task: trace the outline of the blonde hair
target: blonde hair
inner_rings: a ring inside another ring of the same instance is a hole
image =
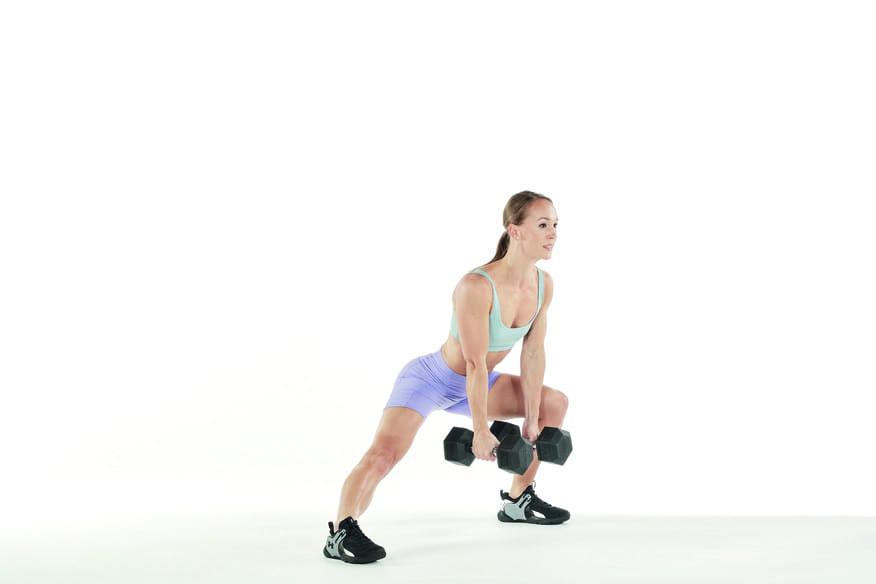
[[[552,201],[549,197],[529,191],[522,191],[510,197],[503,211],[503,225],[505,229],[498,243],[495,255],[489,264],[503,258],[507,253],[510,243],[510,236],[507,229],[511,225],[519,225],[525,220],[529,204],[536,200],[545,200],[552,203]]]

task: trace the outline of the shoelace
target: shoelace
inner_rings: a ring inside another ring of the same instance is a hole
[[[538,497],[533,490],[531,493],[532,498],[531,501],[530,506],[536,505],[545,508],[550,508],[554,506],[546,502]]]
[[[545,509],[554,507],[548,503],[543,500],[535,493],[535,489],[536,483],[534,482],[527,488],[530,492],[532,499],[531,497],[530,507],[533,508],[533,502],[536,506],[540,506]]]
[[[346,539],[351,543],[359,545],[367,545],[376,547],[376,544],[366,536],[363,533],[356,520],[352,520],[347,531]]]

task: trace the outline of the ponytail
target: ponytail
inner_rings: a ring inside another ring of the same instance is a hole
[[[492,263],[498,260],[503,258],[507,254],[509,247],[510,237],[508,231],[505,231],[500,238],[497,247],[495,255],[488,263]]]

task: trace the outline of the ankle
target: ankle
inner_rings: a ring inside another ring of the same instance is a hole
[[[509,492],[509,496],[514,499],[519,498],[529,485],[529,484],[518,485],[513,483]]]

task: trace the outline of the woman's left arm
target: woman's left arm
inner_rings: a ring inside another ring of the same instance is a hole
[[[521,383],[525,402],[525,414],[522,433],[524,437],[534,442],[539,433],[538,420],[545,368],[545,356],[544,343],[546,332],[547,311],[553,295],[553,280],[544,270],[544,296],[542,306],[531,327],[523,341],[520,358]]]

